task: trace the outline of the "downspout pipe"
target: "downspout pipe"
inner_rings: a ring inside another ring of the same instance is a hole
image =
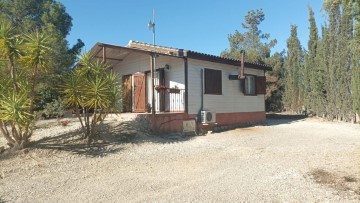
[[[244,59],[245,51],[243,50],[241,50],[241,66],[239,70],[239,73],[238,78],[241,80],[245,79],[244,72],[244,62],[245,64]]]
[[[204,73],[203,75],[204,71],[205,70],[201,69],[201,104],[200,111],[203,111],[204,105]]]
[[[189,88],[188,84],[189,86],[188,81],[188,59],[185,55],[184,60],[184,67],[185,83],[185,113],[188,114],[188,92]]]
[[[203,75],[204,71],[205,70],[201,69],[200,74],[201,74],[200,78],[201,82],[201,90],[200,94],[201,98],[201,102],[200,105],[201,103],[200,109],[198,113],[198,122],[201,122],[201,111],[205,110],[204,109],[204,73]]]

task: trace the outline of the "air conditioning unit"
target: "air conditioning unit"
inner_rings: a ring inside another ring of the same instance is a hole
[[[206,124],[211,123],[215,123],[216,121],[216,113],[209,111],[201,111],[201,123]]]

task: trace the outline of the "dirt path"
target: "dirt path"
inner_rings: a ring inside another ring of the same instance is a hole
[[[323,122],[315,119],[297,120],[269,119],[267,125],[240,129],[194,137],[173,136],[169,138],[128,134],[132,139],[121,138],[122,142],[97,146],[91,151],[85,147],[75,150],[56,143],[63,136],[53,135],[56,139],[39,142],[27,152],[14,157],[0,157],[0,200],[12,202],[168,202],[265,202],[360,202],[360,126],[348,124]],[[47,134],[47,128],[40,133]],[[70,133],[64,136],[72,137]]]

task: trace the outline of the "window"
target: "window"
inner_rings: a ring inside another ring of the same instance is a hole
[[[254,76],[246,75],[245,78],[245,86],[244,84],[245,92],[244,90],[245,95],[254,95],[256,94],[256,90],[255,81],[256,77]]]
[[[221,70],[205,69],[204,70],[204,80],[205,90],[205,94],[209,94],[220,95],[222,94],[222,74]]]

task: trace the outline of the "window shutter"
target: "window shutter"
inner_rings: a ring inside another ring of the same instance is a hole
[[[265,76],[257,76],[256,79],[256,94],[266,94],[266,80]]]
[[[204,69],[205,89],[205,94],[210,94],[221,95],[222,93],[222,74],[221,70]]]
[[[239,80],[240,82],[240,91],[245,94],[245,79],[241,79]]]

